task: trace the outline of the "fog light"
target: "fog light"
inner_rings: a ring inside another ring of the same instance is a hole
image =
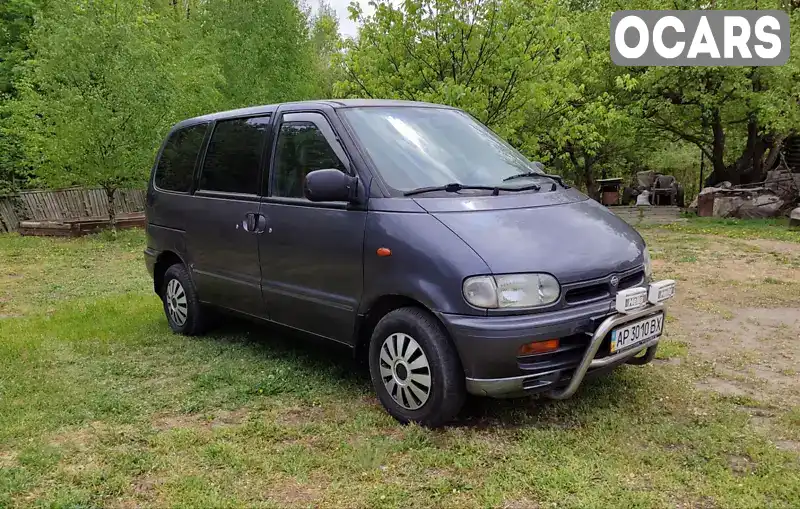
[[[641,308],[647,304],[648,294],[647,288],[637,287],[619,291],[616,296],[616,310],[620,313],[631,313]]]
[[[532,342],[521,346],[519,350],[519,355],[522,356],[546,353],[554,351],[559,348],[559,338]]]
[[[657,304],[673,297],[675,293],[675,288],[676,284],[674,280],[663,280],[649,284],[648,300],[653,304]]]

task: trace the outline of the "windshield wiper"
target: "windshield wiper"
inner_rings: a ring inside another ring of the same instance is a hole
[[[543,177],[552,179],[559,183],[564,189],[568,189],[570,186],[567,185],[561,176],[541,173],[531,172],[523,172],[503,179],[504,182],[518,179],[522,178],[537,177]]]
[[[420,188],[404,192],[404,196],[410,196],[429,192],[442,191],[453,193],[463,190],[484,190],[491,191],[494,196],[498,195],[500,191],[506,191],[513,192],[529,190],[540,190],[540,186],[535,184],[526,186],[516,187],[489,186],[475,185],[469,185],[457,183],[451,183],[446,185]]]

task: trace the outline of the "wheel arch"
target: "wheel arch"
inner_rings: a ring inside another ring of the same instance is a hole
[[[385,294],[375,299],[367,308],[367,312],[359,316],[355,338],[354,355],[359,362],[367,363],[367,355],[369,351],[369,342],[375,327],[381,319],[389,313],[398,309],[409,307],[418,308],[427,312],[438,321],[441,323],[445,331],[449,334],[445,325],[430,308],[420,301],[406,295],[398,294]]]
[[[159,254],[154,265],[153,280],[153,286],[156,294],[163,298],[162,292],[163,288],[164,276],[168,268],[176,264],[186,265],[181,257],[176,252],[167,250]]]

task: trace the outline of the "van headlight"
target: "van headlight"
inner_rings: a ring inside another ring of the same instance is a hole
[[[463,284],[463,293],[467,302],[476,307],[489,309],[504,308],[527,308],[547,305],[557,301],[560,295],[560,285],[554,277],[548,274],[540,274],[532,273],[489,276],[478,276],[467,278]]]
[[[646,246],[643,252],[644,265],[645,279],[649,282],[652,278],[652,266],[651,259],[648,248]]]

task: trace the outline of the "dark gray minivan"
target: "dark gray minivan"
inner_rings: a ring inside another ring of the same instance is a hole
[[[587,375],[601,373],[623,363],[644,364],[653,358],[665,323],[664,301],[674,294],[674,281],[652,282],[649,255],[640,235],[601,205],[542,170],[465,112],[441,105],[387,100],[335,100],[263,106],[219,113],[186,120],[173,127],[158,154],[147,193],[147,265],[171,328],[179,334],[202,334],[210,308],[220,308],[329,339],[366,354],[376,394],[392,417],[436,427],[456,417],[467,393],[499,397],[539,393],[558,399],[571,396]]]

